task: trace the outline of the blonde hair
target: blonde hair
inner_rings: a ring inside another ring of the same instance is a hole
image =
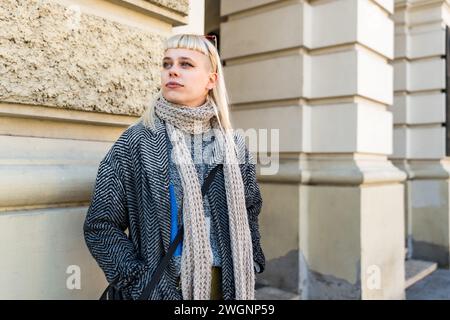
[[[181,48],[195,50],[204,54],[209,58],[212,68],[212,72],[217,72],[218,76],[216,86],[207,93],[207,98],[212,100],[218,121],[221,130],[228,130],[232,129],[229,110],[229,101],[225,84],[222,65],[219,54],[215,46],[203,35],[187,34],[177,34],[166,40],[164,50]],[[155,101],[162,95],[161,89],[153,98],[147,108],[139,119],[146,127],[154,128],[154,119],[155,115],[154,110]]]

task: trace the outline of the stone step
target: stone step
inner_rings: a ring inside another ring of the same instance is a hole
[[[274,287],[268,286],[264,286],[257,289],[256,288],[255,296],[255,300],[299,300],[300,298],[298,294],[291,292],[282,290]]]
[[[417,282],[421,280],[432,273],[437,269],[437,263],[428,261],[410,259],[405,261],[405,289],[411,286]]]
[[[406,289],[429,275],[434,272],[437,268],[437,263],[428,261],[410,259],[405,261],[405,289]],[[282,290],[278,288],[263,284],[259,284],[256,288],[255,297],[256,300],[298,300],[301,298],[298,294],[291,292]]]

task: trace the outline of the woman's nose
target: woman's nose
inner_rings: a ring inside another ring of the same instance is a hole
[[[174,77],[174,76],[178,76],[179,74],[178,69],[177,71],[176,67],[171,67],[173,68],[170,68],[169,72],[169,76]]]

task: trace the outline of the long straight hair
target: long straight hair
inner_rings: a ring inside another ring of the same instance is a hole
[[[168,49],[178,49],[176,48],[195,50],[205,54],[210,60],[212,68],[212,72],[217,72],[218,76],[216,86],[208,92],[208,98],[212,100],[220,128],[223,131],[228,131],[232,129],[229,110],[229,101],[224,79],[223,69],[219,54],[216,48],[205,36],[192,34],[176,34],[165,41],[164,52]],[[138,122],[142,120],[142,123],[149,128],[154,128],[155,108],[155,101],[162,95],[162,91],[160,89],[159,92],[155,95],[142,115],[139,119]]]

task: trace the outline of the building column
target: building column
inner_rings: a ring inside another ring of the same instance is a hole
[[[272,167],[279,166],[275,175],[264,174],[265,165],[258,166],[264,205],[260,219],[263,246],[267,260],[266,271],[259,276],[259,281],[297,292],[305,299],[404,299],[404,233],[403,206],[405,173],[394,166],[387,158],[392,152],[392,115],[390,108],[393,102],[393,1],[351,0],[327,1],[260,1],[242,2],[222,0],[221,52],[226,64],[226,80],[229,88],[234,120],[238,128],[279,129],[279,145],[270,145],[275,154],[266,155],[263,149],[259,150],[259,160],[271,159]],[[280,156],[276,159],[276,148]]]
[[[438,262],[439,267],[449,267],[450,251],[450,206],[449,202],[450,192],[449,180],[450,173],[448,124],[446,118],[448,101],[446,83],[446,41],[446,29],[450,22],[450,13],[448,1],[404,1],[395,1],[395,30],[394,93],[394,152],[391,157],[394,164],[407,173],[405,205],[406,232],[409,258],[413,258]]]

